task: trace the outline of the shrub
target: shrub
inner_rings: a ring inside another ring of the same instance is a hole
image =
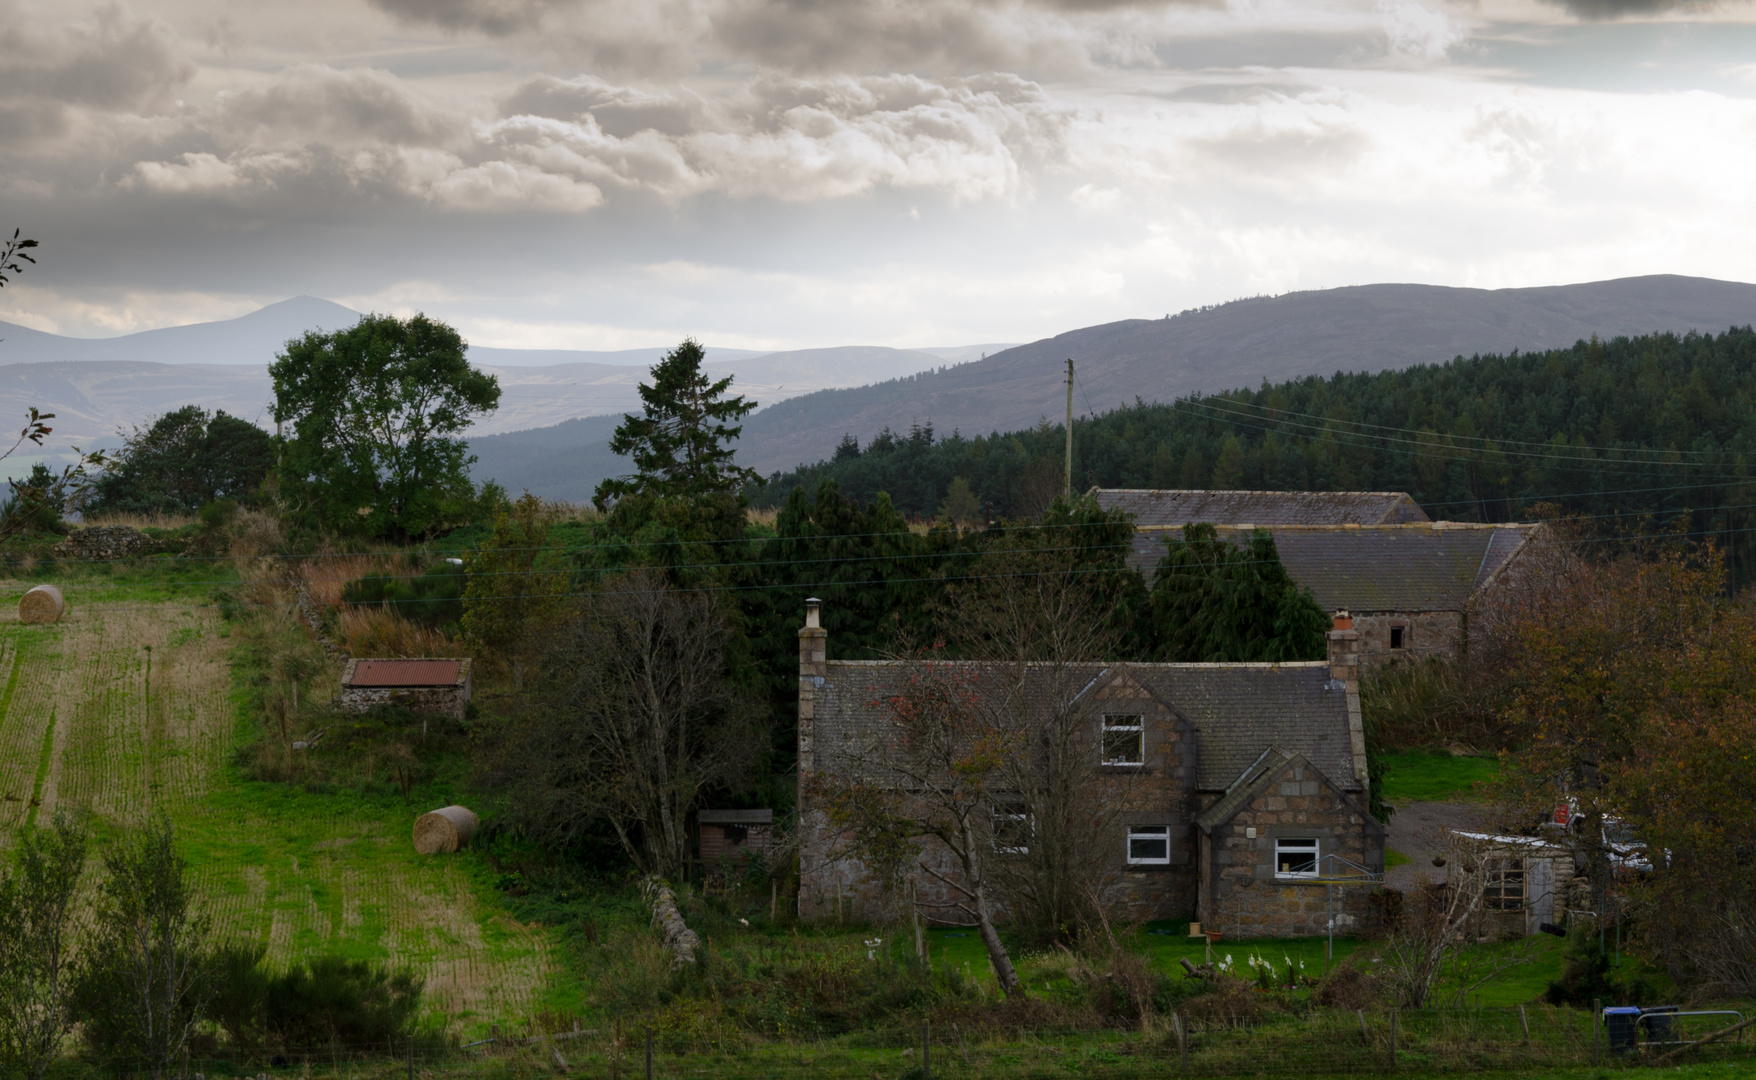
[[[269,1035],[284,1047],[311,1047],[330,1044],[376,1044],[411,1036],[424,989],[424,979],[405,970],[392,971],[368,961],[328,956],[313,959],[269,981],[266,993],[266,1024]]]
[[[210,1016],[220,1027],[234,1046],[249,1049],[260,1045],[267,1004],[270,976],[262,966],[267,947],[259,944],[228,943],[215,950],[208,965]]]
[[[382,574],[369,575],[344,585],[341,597],[344,603],[355,605],[382,605],[401,617],[433,627],[456,625],[463,616],[463,597],[468,577],[462,568],[450,563],[443,563],[415,578]]]

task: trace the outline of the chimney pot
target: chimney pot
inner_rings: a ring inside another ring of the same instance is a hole
[[[1353,630],[1353,621],[1349,612],[1345,609],[1333,612],[1333,629],[1338,631]]]
[[[806,599],[806,628],[820,628],[820,606],[822,601],[818,598],[812,597]]]

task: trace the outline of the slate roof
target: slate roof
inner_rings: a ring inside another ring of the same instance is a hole
[[[1196,825],[1206,833],[1228,821],[1253,798],[1264,780],[1283,769],[1299,756],[1278,747],[1270,747],[1240,773],[1226,790],[1222,797],[1196,818]]]
[[[1069,694],[1077,682],[1087,694],[1125,670],[1192,725],[1197,734],[1196,774],[1200,790],[1222,790],[1270,745],[1302,754],[1328,776],[1356,783],[1345,688],[1332,678],[1326,661],[1282,664],[1176,664],[1082,665],[1067,682]],[[839,749],[880,729],[890,715],[883,702],[900,691],[909,675],[907,666],[881,661],[830,661],[828,679],[816,690],[814,737],[820,768],[831,768]],[[984,678],[1018,679],[1016,665],[971,665],[965,668],[977,682]],[[1040,692],[1050,692],[1044,670]]]
[[[1195,521],[1220,525],[1291,525],[1395,524],[1429,521],[1428,516],[1408,494],[1400,492],[1279,492],[1271,491],[1116,489],[1093,488],[1092,492],[1103,509],[1119,508],[1132,515],[1137,526],[1178,526]]]
[[[1430,522],[1390,526],[1269,526],[1282,561],[1294,581],[1310,589],[1318,604],[1328,611],[1374,612],[1463,611],[1475,593],[1540,526],[1525,524],[1488,525]],[[1137,528],[1129,563],[1151,579],[1164,552],[1166,535],[1181,535],[1177,528]],[[1217,531],[1242,545],[1248,542],[1250,529],[1223,527]]]

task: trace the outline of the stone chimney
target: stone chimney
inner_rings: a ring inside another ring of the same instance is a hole
[[[1333,612],[1333,627],[1328,633],[1328,658],[1333,679],[1352,683],[1356,692],[1359,673],[1359,632],[1355,630],[1350,613],[1344,609]]]
[[[798,716],[798,773],[802,786],[806,776],[814,767],[814,724],[816,691],[823,686],[827,676],[827,631],[822,628],[820,618],[820,599],[808,598],[806,602],[804,627],[799,631],[799,693]]]
[[[1355,630],[1350,613],[1346,609],[1333,612],[1333,628],[1328,633],[1328,657],[1332,687],[1345,693],[1355,775],[1362,788],[1362,802],[1369,802],[1371,780],[1369,773],[1359,696],[1360,659],[1359,632]]]

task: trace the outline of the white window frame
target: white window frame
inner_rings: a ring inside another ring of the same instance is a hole
[[[1005,810],[997,809],[992,812],[993,831],[992,835],[994,851],[1001,854],[1020,855],[1029,855],[1028,837],[1034,835],[1034,817],[1026,810]],[[1004,845],[1001,840],[1001,822],[1012,823],[1021,823],[1026,842],[1018,845]]]
[[[1279,878],[1297,879],[1302,878],[1315,878],[1319,876],[1321,855],[1321,843],[1318,837],[1277,837],[1274,842],[1275,846],[1274,860],[1275,876]],[[1310,855],[1312,867],[1308,870],[1283,870],[1283,850],[1289,854]]]
[[[1489,911],[1520,911],[1526,907],[1527,869],[1524,859],[1518,857],[1504,856],[1483,859],[1484,884],[1483,893],[1483,908]]]
[[[1104,714],[1102,718],[1100,754],[1102,766],[1139,768],[1145,765],[1145,727],[1143,714]],[[1109,758],[1109,746],[1111,733],[1132,732],[1135,736],[1135,753],[1138,760],[1122,760]]]
[[[1171,848],[1171,827],[1167,825],[1136,825],[1128,827],[1127,834],[1126,861],[1128,865],[1169,865]],[[1164,856],[1160,858],[1136,858],[1133,845],[1136,838],[1146,840],[1158,840],[1164,843]]]

